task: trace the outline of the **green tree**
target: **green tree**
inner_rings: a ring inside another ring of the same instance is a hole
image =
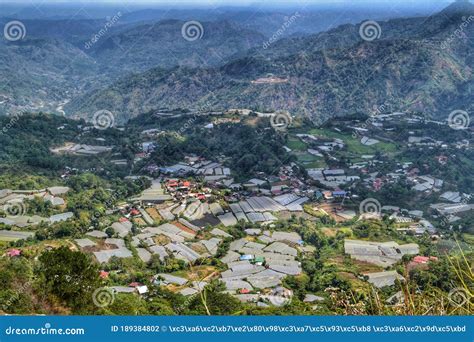
[[[61,247],[53,250],[44,252],[39,258],[40,264],[39,273],[44,285],[44,290],[48,293],[58,298],[74,309],[83,309],[88,307],[92,302],[92,292],[100,286],[98,274],[99,272],[97,265],[93,263],[89,256],[81,252],[72,251],[66,247]]]

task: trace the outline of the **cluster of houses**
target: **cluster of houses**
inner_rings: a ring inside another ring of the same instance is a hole
[[[93,254],[99,263],[109,262],[112,257],[127,258],[134,255],[146,263],[155,255],[164,262],[169,256],[191,264],[202,258],[214,257],[225,240],[233,239],[232,235],[217,226],[230,227],[239,221],[269,224],[277,219],[278,213],[303,211],[302,205],[310,199],[301,193],[297,194],[292,191],[291,169],[283,168],[279,180],[290,181],[264,194],[260,190],[270,190],[278,180],[254,178],[234,189],[225,186],[221,180],[230,176],[230,172],[217,163],[188,158],[187,162],[167,169],[171,174],[167,177],[152,180],[150,188],[143,191],[140,195],[129,200],[131,205],[121,211],[122,217],[110,226],[114,237],[109,237],[110,233],[96,230],[88,232],[86,238],[75,240],[80,249]],[[258,305],[283,305],[293,294],[282,286],[282,279],[288,275],[298,275],[303,271],[298,257],[314,251],[313,247],[305,245],[298,233],[255,229],[245,229],[246,238],[231,241],[227,253],[220,260],[228,269],[215,275],[224,282],[227,291],[241,300],[254,302]],[[158,274],[154,281],[162,285],[171,284],[183,295],[194,295],[206,282],[198,282],[168,274]],[[224,196],[212,190],[225,188],[232,190],[232,196]],[[128,287],[117,287],[116,291],[134,291]],[[125,236],[131,236],[130,246],[126,244]],[[186,169],[186,177],[176,176]],[[189,177],[189,167],[193,168],[193,177]]]
[[[162,168],[163,176],[158,179],[153,179],[151,188],[147,189],[139,196],[130,200],[140,207],[155,207],[163,220],[171,221],[180,218],[185,219],[190,224],[201,228],[207,225],[214,226],[221,223],[225,226],[233,226],[239,221],[268,224],[278,219],[276,214],[283,212],[303,212],[303,204],[309,201],[314,194],[311,190],[305,190],[306,185],[295,176],[291,167],[287,166],[282,167],[278,176],[268,176],[262,175],[262,178],[254,178],[242,183],[235,183],[229,168],[223,167],[221,163],[208,161],[202,158],[187,156],[184,162],[168,167]],[[220,194],[227,190],[226,195]]]
[[[455,222],[461,219],[460,215],[474,209],[474,205],[467,203],[471,200],[471,195],[454,191],[447,191],[438,196],[441,202],[430,204],[431,213],[433,217],[444,217],[450,223]],[[380,211],[390,214],[390,218],[395,220],[396,223],[405,223],[410,224],[410,228],[400,228],[399,230],[413,231],[416,235],[421,235],[426,232],[433,236],[437,230],[425,217],[427,213],[422,210],[410,210],[401,208],[396,206],[387,205],[382,207]],[[428,176],[423,176],[419,178],[423,183],[418,184],[417,190],[423,189],[431,194],[431,191],[440,192],[440,185],[444,182]],[[437,187],[432,186],[437,185]]]
[[[162,260],[172,257],[191,263],[203,258],[214,257],[225,240],[234,238],[229,233],[217,226],[230,227],[236,225],[239,221],[257,223],[271,228],[245,229],[246,237],[231,242],[226,255],[219,258],[226,266],[226,270],[215,275],[225,284],[227,292],[246,302],[254,302],[258,305],[280,305],[286,301],[280,299],[291,297],[290,291],[282,287],[282,280],[289,275],[299,275],[302,271],[300,261],[302,256],[314,249],[305,245],[297,233],[271,231],[272,224],[283,212],[303,212],[303,205],[316,196],[329,202],[347,197],[349,193],[340,189],[335,185],[347,179],[344,170],[330,169],[313,170],[310,174],[322,182],[333,182],[335,190],[310,193],[292,173],[291,167],[282,167],[278,177],[262,175],[242,183],[235,183],[230,171],[217,162],[212,162],[195,157],[188,157],[185,162],[163,169],[164,177],[153,179],[151,187],[130,201],[134,206],[129,215],[110,225],[117,237],[113,239],[98,231],[88,233],[103,241],[93,244],[81,242],[80,248],[89,248],[99,262],[107,262],[112,257],[128,257],[135,252],[137,257],[146,263],[156,254]],[[416,255],[420,252],[417,244],[400,245],[394,242],[383,243],[351,240],[345,240],[345,252],[354,259],[387,268],[400,261],[403,255]],[[382,210],[390,213],[398,223],[411,223],[405,230],[415,229],[416,233],[433,232],[435,228],[427,221],[422,219],[423,212],[409,211],[385,205]],[[154,281],[163,285],[172,284],[177,291],[185,295],[194,295],[206,281],[199,282],[169,274],[159,274]],[[378,287],[390,285],[404,278],[395,271],[384,271],[364,274],[364,279]],[[456,203],[461,195],[447,193],[442,196]],[[141,228],[135,231],[131,228],[138,217],[142,219]],[[131,246],[127,247],[123,238],[132,234]],[[216,190],[228,189],[225,195]]]
[[[215,275],[226,285],[226,292],[236,296],[240,301],[261,303],[257,305],[282,305],[292,297],[292,292],[282,287],[282,279],[288,275],[298,275],[302,273],[302,267],[298,257],[315,251],[314,247],[305,245],[300,235],[294,232],[287,232],[256,229],[246,229],[244,238],[231,241],[227,253],[219,259],[228,269]],[[86,238],[76,239],[75,242],[80,249],[93,254],[99,263],[108,263],[112,257],[121,258],[133,257],[135,251],[137,257],[147,264],[155,253],[162,262],[171,256],[187,263],[195,263],[198,259],[214,257],[225,239],[232,240],[233,236],[218,227],[210,230],[183,224],[186,220],[180,219],[156,227],[148,227],[133,233],[131,222],[123,220],[112,224],[112,228],[120,237],[111,239],[106,233],[96,230],[88,232]],[[198,282],[168,274],[159,274],[153,280],[155,284],[165,285],[174,284],[176,290],[184,295],[193,295],[206,285],[205,281]],[[132,234],[131,245],[127,246],[124,237]],[[117,287],[118,292],[133,292],[131,288],[124,289]]]
[[[312,247],[304,245],[299,235],[295,233],[262,231],[258,229],[247,229],[245,238],[232,241],[226,255],[219,260],[227,266],[227,270],[216,275],[225,285],[225,292],[233,295],[240,300],[246,302],[255,302],[258,306],[273,305],[281,306],[291,299],[292,292],[281,286],[282,280],[286,275],[297,275],[302,273],[301,264],[296,259],[298,252],[303,253],[313,251]],[[233,237],[221,229],[215,228],[211,232],[212,238],[192,243],[176,242],[171,245],[165,245],[164,253],[172,253],[177,257],[190,262],[216,253],[217,246],[224,239]],[[209,279],[194,280],[166,273],[161,273],[152,278],[154,284],[166,286],[172,285],[174,290],[186,296],[196,295],[207,284]],[[207,252],[200,254],[195,251],[200,249],[196,244],[204,245]]]
[[[384,164],[384,160],[375,160],[369,155],[362,155],[361,158],[367,160],[352,163],[348,170],[340,169],[329,169],[321,168],[308,170],[309,176],[323,185],[338,192],[342,187],[348,190],[360,182],[368,189],[375,192],[379,191],[388,184],[394,184],[404,177],[413,190],[422,197],[437,195],[446,187],[445,182],[441,179],[428,174],[422,174],[418,168],[414,167],[412,162],[397,162],[395,171],[382,173],[378,171],[370,172],[377,163]],[[392,217],[397,223],[414,223],[409,230],[418,233],[424,232],[435,233],[433,225],[426,220],[426,215],[430,214],[435,220],[441,217],[450,223],[460,220],[463,214],[474,208],[469,202],[470,196],[457,191],[447,191],[439,195],[440,202],[432,204],[428,208],[409,210],[400,209],[391,211]],[[383,127],[393,124],[393,120],[401,120],[411,123],[417,123],[426,122],[426,120],[415,115],[406,115],[402,113],[384,114],[373,116],[366,125],[360,122],[356,123],[352,128],[360,134],[367,134],[361,137],[361,144],[370,146],[376,139],[367,137],[368,133],[383,129],[388,131],[391,129]],[[409,133],[407,146],[430,147],[434,146],[448,148],[447,144],[428,137],[416,136],[415,131]],[[437,157],[438,162],[443,166],[447,161],[447,156],[442,154]],[[350,169],[360,171],[360,175],[346,176],[346,172],[353,173]],[[449,146],[459,148],[459,143],[465,147],[470,145],[464,141]],[[327,201],[333,198],[324,196]],[[438,124],[447,124],[445,123],[432,122]]]
[[[192,264],[199,259],[215,256],[219,247],[226,238],[230,243],[226,254],[219,259],[226,267],[225,271],[212,273],[204,279],[198,280],[166,273],[161,273],[154,276],[152,282],[157,285],[170,286],[175,291],[187,296],[196,295],[212,279],[220,279],[225,287],[225,292],[231,294],[243,302],[254,303],[259,306],[280,306],[286,304],[293,295],[292,291],[283,287],[282,281],[287,275],[297,276],[303,272],[300,260],[315,251],[315,247],[306,245],[299,234],[293,232],[264,230],[260,228],[245,229],[245,237],[232,240],[233,236],[218,227],[204,233],[201,229],[194,231],[177,222],[163,224],[157,227],[148,227],[132,237],[131,245],[142,262],[149,262],[154,253],[162,260],[171,256]],[[413,243],[401,245],[393,241],[385,242],[376,242],[346,239],[344,243],[345,253],[355,260],[376,265],[386,269],[400,261],[404,255],[415,256],[408,264],[410,268],[425,267],[431,262],[437,262],[437,257],[419,256],[419,246]],[[133,253],[122,238],[108,238],[104,232],[93,231],[86,234],[91,238],[75,239],[76,244],[83,250],[92,253],[99,263],[107,263],[112,257],[123,258],[133,257]],[[405,279],[393,269],[384,271],[363,273],[360,278],[379,288],[393,285]],[[136,292],[144,294],[149,290],[141,284],[134,286],[113,286],[116,292]],[[304,302],[322,301],[324,298],[309,293]]]
[[[422,193],[442,192],[443,181],[430,175],[420,175],[410,162],[398,163],[395,171],[381,176],[378,171],[370,173],[369,169],[381,161],[375,160],[373,155],[362,155],[360,162],[353,163],[348,169],[336,168],[311,168],[306,171],[313,182],[307,182],[295,175],[294,165],[282,166],[277,175],[258,174],[246,181],[237,182],[224,160],[212,161],[196,156],[187,156],[183,162],[168,166],[149,166],[160,173],[160,178],[151,179],[151,186],[119,209],[122,217],[110,225],[110,230],[91,230],[83,238],[74,240],[78,248],[93,255],[98,263],[107,263],[113,258],[126,258],[135,257],[146,263],[156,257],[163,261],[173,257],[191,265],[200,259],[214,257],[225,247],[226,255],[219,254],[219,259],[226,270],[214,273],[209,278],[198,280],[166,273],[157,274],[152,280],[155,284],[167,286],[186,296],[196,295],[213,278],[219,279],[225,284],[226,292],[245,302],[253,302],[260,306],[283,305],[293,296],[293,292],[283,287],[283,279],[288,276],[296,276],[302,273],[301,260],[309,253],[314,252],[314,248],[306,245],[296,232],[275,231],[272,223],[285,214],[303,213],[303,206],[315,198],[329,203],[336,202],[340,204],[340,217],[350,219],[357,214],[353,211],[344,211],[342,203],[351,193],[350,185],[360,181],[371,190],[379,191],[385,184],[397,182],[402,177],[406,177],[415,191]],[[408,267],[422,267],[437,260],[433,257],[419,256],[418,244],[399,244],[395,242],[376,242],[345,239],[344,250],[353,260],[372,264],[388,270],[401,260],[404,255],[415,255]],[[419,234],[436,232],[421,210],[406,210],[393,206],[383,206],[380,211],[389,213],[396,222],[403,224],[399,231],[409,231]],[[20,203],[26,198],[40,197],[56,206],[65,206],[65,196],[70,189],[63,187],[53,187],[36,191],[20,191],[0,190],[0,204]],[[439,196],[441,203],[432,204],[431,209],[453,220],[460,219],[453,214],[473,209],[473,205],[468,204],[469,195],[448,190]],[[345,148],[344,140],[335,138],[323,138],[308,134],[296,134],[309,147],[307,152],[315,156],[333,158],[332,152]],[[364,273],[362,279],[379,288],[393,285],[404,278],[394,270]],[[67,144],[52,151],[80,155],[92,155],[111,151],[113,147],[73,144]],[[21,216],[17,219],[0,218],[0,223],[25,226],[46,220],[57,222],[72,217],[72,213],[64,213],[47,218]],[[245,237],[236,240],[227,228],[235,225],[239,222],[259,223],[261,228],[245,228]],[[368,147],[379,143],[367,128],[356,126],[362,144]],[[398,115],[379,115],[370,124],[384,130]],[[15,231],[0,231],[0,236],[13,240],[30,238],[34,233]],[[131,286],[114,286],[114,291],[146,293],[148,289],[142,284],[131,284]],[[412,134],[407,144],[421,146],[440,143]],[[155,149],[154,142],[144,141],[138,158],[144,158]],[[304,301],[311,302],[325,299],[310,293]],[[158,129],[141,132],[148,137],[156,136]]]

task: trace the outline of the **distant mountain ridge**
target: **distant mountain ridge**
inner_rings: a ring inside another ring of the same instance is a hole
[[[55,108],[50,103],[59,103],[65,98],[81,93],[80,87],[84,80],[95,77],[98,70],[97,66],[92,59],[83,52],[72,45],[59,40],[36,38],[5,44],[0,42],[0,93],[0,114],[4,114],[9,110],[16,112],[28,111],[33,108],[40,108],[45,111],[50,111]],[[79,81],[77,75],[81,75]]]
[[[116,23],[104,29],[108,19],[50,20],[24,19],[27,30],[26,39],[15,42],[0,40],[0,76],[4,82],[0,86],[0,114],[30,111],[47,111],[62,113],[63,105],[67,115],[89,118],[96,110],[106,108],[116,113],[119,120],[125,121],[145,111],[152,111],[158,108],[247,107],[263,110],[288,109],[293,113],[310,115],[322,120],[338,115],[367,110],[382,103],[394,102],[392,107],[424,110],[440,117],[453,106],[469,108],[473,64],[472,43],[472,3],[456,2],[436,15],[380,21],[381,35],[377,41],[365,42],[360,38],[359,25],[345,24],[327,31],[308,35],[312,30],[318,31],[319,23],[311,26],[311,20],[321,17],[321,13],[302,12],[293,23],[289,21],[291,12],[263,12],[255,14],[255,21],[246,21],[247,11],[218,11],[214,19],[198,23],[203,27],[202,36],[195,41],[187,41],[180,32],[190,12],[171,11],[168,15],[182,18],[153,21],[161,16],[156,12],[149,14],[152,21],[142,20],[139,13],[124,13]],[[270,74],[285,79],[285,83],[267,84],[255,81]],[[0,18],[1,27],[13,18]],[[291,24],[280,31],[284,22]],[[206,11],[202,10],[198,14],[205,17]],[[418,87],[405,87],[413,83]],[[395,59],[386,59],[393,54]]]
[[[364,41],[359,34],[359,25],[344,25],[327,32],[301,38],[286,39],[276,42],[265,49],[254,48],[242,56],[222,66],[207,68],[176,67],[171,70],[155,69],[123,79],[101,91],[90,93],[70,103],[65,109],[72,115],[88,118],[95,110],[106,109],[117,114],[119,120],[125,121],[142,113],[162,108],[203,108],[224,109],[237,107],[264,110],[286,109],[293,113],[312,117],[315,121],[322,122],[334,116],[353,114],[357,112],[369,113],[381,105],[394,111],[403,110],[421,111],[428,115],[440,118],[447,117],[450,111],[457,109],[472,111],[472,85],[474,6],[467,2],[457,2],[431,17],[419,18],[396,19],[378,23],[381,29],[380,38],[373,41]],[[252,82],[269,74],[288,80],[284,83],[266,84]]]
[[[183,36],[182,29],[187,22],[179,20],[166,20],[155,23],[140,25],[111,35],[101,40],[91,48],[90,55],[105,67],[125,72],[142,71],[158,66],[167,68],[179,65],[196,67],[197,66],[212,66],[224,63],[231,56],[241,51],[245,51],[263,43],[266,38],[260,33],[246,29],[227,21],[211,22],[202,22],[198,28],[202,37],[195,41],[188,41]]]
[[[128,25],[118,22],[104,29],[107,20],[79,20],[68,23],[64,20],[26,20],[23,24],[26,29],[25,39],[17,41],[0,40],[0,76],[4,82],[0,86],[0,114],[28,111],[49,111],[59,113],[58,106],[85,92],[103,87],[115,80],[134,72],[144,71],[154,67],[170,68],[179,65],[195,67],[208,63],[212,65],[224,64],[237,52],[245,51],[262,43],[266,39],[263,35],[227,22],[202,23],[204,31],[199,42],[188,41],[181,35],[184,21],[174,20],[142,25]],[[7,18],[0,18],[0,26],[4,27],[11,20]]]

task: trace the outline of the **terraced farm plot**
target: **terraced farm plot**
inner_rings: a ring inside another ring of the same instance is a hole
[[[3,230],[1,231],[0,232],[0,241],[8,242],[21,240],[28,239],[26,238],[31,237],[35,234],[31,232],[13,231]]]
[[[386,142],[380,142],[375,145],[369,146],[364,145],[360,142],[360,138],[347,134],[342,134],[328,129],[314,128],[307,133],[317,136],[329,138],[337,138],[343,140],[347,147],[348,152],[351,152],[357,154],[372,154],[378,151],[385,152],[397,152],[397,147],[395,144]]]
[[[302,152],[304,153],[294,153],[296,156],[298,161],[306,168],[322,168],[326,167],[325,159],[311,154],[307,152]]]
[[[162,219],[158,212],[156,208],[148,208],[144,210],[151,216],[153,220],[157,222],[161,220]]]
[[[306,151],[307,147],[307,145],[298,138],[296,137],[290,137],[286,145],[289,148],[294,151]]]

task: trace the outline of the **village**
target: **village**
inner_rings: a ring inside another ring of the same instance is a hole
[[[305,242],[298,233],[276,230],[275,221],[298,217],[311,220],[320,215],[332,216],[339,222],[355,219],[358,214],[352,210],[337,210],[348,194],[343,190],[321,191],[295,176],[291,166],[282,167],[278,176],[254,178],[242,183],[235,183],[230,169],[217,162],[210,161],[191,155],[184,162],[161,168],[162,177],[150,180],[152,185],[140,194],[108,210],[112,217],[120,217],[104,230],[90,229],[84,237],[73,240],[77,248],[92,255],[98,263],[105,266],[114,259],[137,258],[147,265],[154,257],[165,263],[169,258],[180,260],[190,267],[186,277],[182,273],[159,273],[148,280],[154,285],[165,286],[185,296],[193,296],[213,279],[219,279],[225,284],[226,292],[247,303],[254,303],[259,306],[281,306],[290,301],[293,293],[282,285],[286,276],[298,276],[304,273],[301,263],[305,258],[311,258],[316,248]],[[367,281],[377,287],[392,286],[396,280],[403,280],[403,276],[390,269],[395,264],[406,254],[414,256],[413,263],[425,264],[431,260],[419,255],[418,244],[399,245],[395,242],[360,241],[347,239],[344,246],[345,253],[355,260],[371,263],[387,270],[365,274]],[[19,204],[25,198],[37,197],[60,206],[65,204],[62,197],[70,190],[65,187],[55,187],[37,191],[17,191],[2,190],[2,203]],[[67,212],[48,218],[21,216],[16,222],[9,218],[2,219],[2,224],[23,228],[37,224],[43,220],[53,222],[70,218],[72,214]],[[403,222],[400,233],[413,228],[419,236],[427,231],[433,235],[437,232],[429,223],[413,216],[412,220]],[[110,284],[110,288],[117,293],[135,293],[146,297],[148,290],[147,284],[138,282],[127,284]],[[32,238],[33,232],[16,230],[0,230],[0,237],[15,240]],[[193,271],[203,260],[217,258],[221,267],[202,274]],[[308,294],[305,302],[317,302],[326,300],[321,294]],[[21,249],[12,249],[7,252],[7,257],[21,256]],[[105,267],[100,276],[106,280],[113,271]],[[234,226],[246,227],[236,235]],[[375,219],[381,219],[381,213],[375,213]],[[381,210],[399,211],[385,207]]]
[[[459,220],[473,209],[469,194],[446,186],[443,180],[433,175],[422,173],[413,161],[389,162],[386,155],[395,151],[395,144],[378,131],[394,132],[391,126],[395,119],[406,124],[420,123],[417,116],[377,115],[367,122],[355,120],[345,127],[334,125],[326,129],[314,128],[308,131],[289,129],[285,151],[296,156],[296,161],[279,167],[273,174],[259,173],[242,181],[223,157],[209,160],[201,156],[189,154],[180,162],[169,165],[146,164],[147,175],[130,175],[124,178],[135,182],[145,178],[151,185],[139,194],[115,204],[106,203],[105,219],[88,228],[83,235],[72,240],[74,248],[90,255],[103,269],[99,275],[115,293],[129,293],[147,297],[150,285],[163,286],[185,296],[194,296],[213,280],[220,280],[225,286],[225,292],[244,302],[263,307],[284,305],[291,301],[294,292],[285,286],[285,278],[304,275],[303,262],[313,258],[317,249],[296,231],[279,230],[279,223],[294,219],[313,221],[324,219],[332,228],[326,230],[329,235],[344,230],[344,224],[355,224],[364,220],[375,221],[390,220],[401,238],[408,236],[416,238],[428,236],[433,242],[443,238],[443,227]],[[11,242],[34,239],[35,226],[73,220],[75,215],[67,210],[67,198],[71,189],[65,186],[54,186],[39,190],[0,190],[0,204],[5,208],[6,216],[0,218],[0,240]],[[419,244],[357,239],[349,234],[344,240],[343,253],[362,270],[356,279],[381,289],[404,281],[404,276],[395,269],[406,255],[410,258],[408,268],[424,267],[438,258],[421,254]],[[145,265],[158,261],[164,265],[173,260],[181,265],[178,271],[160,272],[145,280],[121,284],[109,277],[119,271],[110,266],[116,259],[137,259]],[[437,201],[428,206],[407,208],[393,203],[360,196],[360,188],[375,194],[391,184],[395,184],[404,179],[412,190],[421,196],[436,196]],[[114,148],[101,139],[101,146],[69,143],[51,150],[54,154],[68,154],[76,156],[95,155],[111,152]],[[469,141],[460,141],[450,145],[442,141],[417,136],[414,130],[402,147],[469,149]],[[152,138],[161,132],[157,129],[147,129],[141,133],[140,151],[135,155],[135,163],[146,160],[157,146]],[[48,217],[29,214],[24,203],[29,200],[50,202],[56,213]],[[233,110],[230,119],[220,113],[211,113],[204,129],[211,130],[219,124],[237,121],[234,114],[249,116],[251,111]],[[320,292],[307,294],[303,301],[311,303],[323,302],[328,296]],[[22,247],[7,250],[5,257],[20,257]],[[118,166],[128,165],[126,160],[115,158],[109,162]],[[437,163],[444,164],[449,156],[440,154]],[[257,117],[265,117],[264,113],[257,113]]]
[[[392,162],[388,156],[399,150],[425,149],[439,151],[435,157],[436,164],[442,167],[454,160],[453,150],[467,151],[471,149],[469,138],[447,142],[440,139],[420,134],[426,126],[446,127],[449,123],[430,120],[416,114],[402,113],[382,114],[378,110],[366,120],[355,119],[335,124],[326,129],[314,128],[301,134],[301,129],[289,127],[287,144],[283,146],[286,152],[297,157],[297,163],[283,166],[278,174],[257,176],[244,182],[234,182],[230,169],[224,166],[225,160],[220,162],[201,161],[199,156],[192,156],[175,165],[157,165],[149,162],[144,170],[154,175],[158,174],[172,178],[193,175],[202,176],[204,182],[214,188],[227,189],[233,201],[251,193],[274,198],[256,200],[266,202],[257,204],[261,210],[248,210],[248,203],[232,203],[231,210],[219,219],[225,221],[224,225],[232,225],[241,219],[252,222],[263,222],[277,220],[270,212],[284,211],[281,206],[295,212],[302,211],[302,204],[312,200],[324,200],[327,205],[319,207],[338,221],[354,218],[358,213],[357,206],[343,205],[347,202],[359,202],[365,199],[359,197],[358,185],[370,192],[376,193],[388,186],[406,182],[417,197],[428,201],[417,201],[419,207],[407,209],[389,202],[379,203],[378,214],[388,213],[399,222],[423,222],[416,229],[429,228],[433,234],[433,226],[440,222],[447,225],[457,222],[467,215],[471,215],[474,208],[470,201],[471,193],[455,184],[444,184],[445,180],[424,171],[415,165],[416,160]],[[194,125],[197,117],[210,120],[203,126],[207,131],[218,125],[229,122],[238,123],[254,115],[259,118],[267,118],[278,114],[256,112],[246,109],[231,109],[224,111],[177,113],[165,111],[153,114],[157,117],[176,118],[190,118],[184,125]],[[91,155],[95,156],[110,152],[114,146],[108,146],[103,138],[95,138],[101,145],[69,143],[50,150],[56,154]],[[153,139],[163,132],[158,129],[147,129],[141,132],[142,141],[139,152],[135,154],[134,163],[145,161],[156,146]],[[109,162],[119,167],[128,167],[128,160],[118,158],[114,155]],[[170,192],[182,197],[182,190],[189,190],[186,182],[175,193],[173,184],[164,186]],[[293,168],[303,168],[309,178],[291,176]],[[203,215],[210,209],[203,205],[196,214]],[[199,200],[210,195],[203,192],[197,195]],[[221,213],[218,202],[213,205],[215,211]],[[401,132],[406,128],[410,129],[406,133],[401,141]],[[92,129],[88,126],[83,126],[84,134]],[[178,208],[174,208],[174,212],[180,213]]]
[[[325,199],[342,198],[360,198],[359,194],[361,189],[375,195],[385,188],[400,184],[412,191],[416,202],[410,204],[410,209],[394,204],[391,199],[377,202],[377,213],[389,213],[398,222],[420,222],[433,233],[433,226],[442,221],[444,226],[453,223],[468,215],[472,215],[471,191],[455,183],[445,184],[445,175],[437,176],[423,170],[418,166],[423,159],[425,168],[429,169],[425,151],[433,151],[433,163],[437,173],[445,167],[455,162],[458,151],[471,151],[470,142],[473,138],[448,141],[435,137],[417,135],[427,127],[447,127],[449,123],[429,120],[415,114],[410,115],[406,113],[380,114],[376,113],[364,121],[355,119],[336,122],[326,129],[312,129],[305,133],[296,132],[291,134],[286,148],[288,152],[294,154],[306,169],[309,177],[321,188],[327,191],[321,191]],[[355,215],[354,211],[342,212],[342,216]],[[419,154],[417,159],[403,156],[409,154]],[[391,160],[396,153],[401,161]]]

